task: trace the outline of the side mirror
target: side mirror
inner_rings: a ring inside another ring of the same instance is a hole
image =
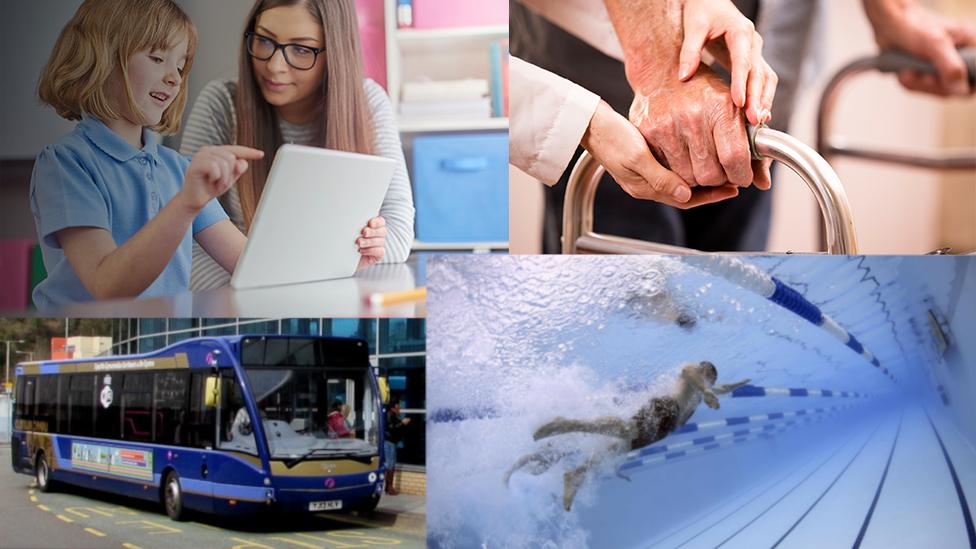
[[[206,383],[204,392],[205,400],[205,407],[217,407],[220,402],[220,390],[219,377],[215,376],[210,376],[206,378]]]

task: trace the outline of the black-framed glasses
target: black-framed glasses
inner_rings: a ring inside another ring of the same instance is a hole
[[[270,60],[278,50],[282,50],[284,58],[287,64],[298,70],[309,70],[314,67],[318,55],[326,50],[322,48],[316,48],[299,44],[281,44],[269,37],[248,30],[245,34],[245,41],[248,52],[253,58],[263,61]]]

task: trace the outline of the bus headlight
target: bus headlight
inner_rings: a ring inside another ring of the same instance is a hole
[[[376,473],[372,472],[368,474],[368,480],[371,484],[376,482],[377,478],[377,477]]]

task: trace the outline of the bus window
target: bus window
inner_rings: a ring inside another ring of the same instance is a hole
[[[212,448],[214,444],[216,407],[206,407],[205,396],[206,384],[209,374],[204,372],[194,372],[191,377],[190,410],[190,426],[188,444],[193,447],[202,448]]]
[[[49,432],[57,432],[56,420],[58,387],[60,376],[50,375],[45,375],[38,378],[36,421],[39,422],[37,430]]]
[[[125,376],[122,395],[123,417],[123,439],[148,442],[152,440],[152,407],[153,373],[130,373]]]
[[[187,404],[189,372],[183,371],[163,371],[157,373],[155,391],[155,406],[157,421],[154,441],[158,444],[185,445],[188,441],[188,423]]]
[[[123,385],[124,375],[120,373],[105,373],[96,375],[96,388],[97,399],[95,407],[95,436],[99,438],[118,439],[122,436],[122,426],[121,417],[122,411],[120,395],[120,390]]]
[[[33,408],[34,394],[36,379],[34,376],[22,376],[15,395],[16,404],[15,407],[15,415],[17,419],[24,421],[31,421],[33,418]]]
[[[69,433],[68,414],[69,377],[65,375],[56,376],[58,380],[57,407],[57,425],[54,432],[61,433]]]
[[[69,433],[77,436],[91,436],[93,432],[94,374],[75,374],[70,376],[69,405]]]

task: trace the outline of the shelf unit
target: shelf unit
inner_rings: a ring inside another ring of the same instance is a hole
[[[386,44],[387,88],[405,148],[410,150],[414,136],[427,133],[507,131],[510,119],[499,117],[478,119],[446,117],[442,118],[403,117],[399,114],[401,90],[404,82],[415,80],[423,75],[435,79],[490,78],[489,44],[494,41],[508,38],[509,30],[507,25],[493,25],[432,29],[396,28],[396,0],[384,0],[384,20]],[[508,249],[508,242],[434,243],[415,241],[412,247],[413,251],[441,251],[464,250],[483,252]]]

